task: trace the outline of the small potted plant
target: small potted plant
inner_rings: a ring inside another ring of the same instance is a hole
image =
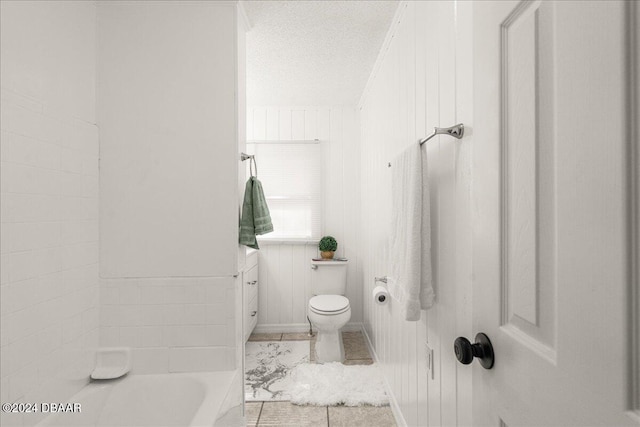
[[[319,242],[319,249],[321,253],[321,257],[324,259],[333,259],[335,252],[337,248],[337,242],[335,238],[331,236],[323,236]]]

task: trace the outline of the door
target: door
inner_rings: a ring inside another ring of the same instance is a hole
[[[474,202],[473,271],[474,333],[485,332],[493,343],[496,364],[488,370],[473,362],[473,425],[511,426],[538,425],[633,425],[631,387],[639,381],[630,367],[639,354],[628,344],[630,336],[630,268],[628,155],[627,66],[626,21],[633,5],[617,1],[514,1],[474,2],[474,43],[473,198]]]

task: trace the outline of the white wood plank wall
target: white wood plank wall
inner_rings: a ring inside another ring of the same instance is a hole
[[[298,107],[266,106],[262,107],[249,107],[247,111],[247,140],[300,140],[319,139],[322,149],[323,193],[322,234],[335,236],[339,244],[336,256],[343,256],[349,259],[347,296],[350,301],[352,312],[351,324],[362,323],[362,280],[360,263],[357,251],[357,232],[359,225],[359,168],[360,164],[357,115],[355,107]],[[257,331],[274,331],[303,330],[307,328],[306,309],[310,294],[310,259],[318,256],[317,242],[293,243],[262,243],[259,255],[259,299]]]
[[[396,414],[400,413],[400,422],[412,426],[471,425],[471,368],[457,363],[453,351],[453,340],[460,335],[473,339],[471,328],[471,282],[470,173],[472,105],[470,31],[472,5],[468,2],[402,2],[360,105],[361,140],[363,148],[361,152],[361,208],[362,218],[360,238],[364,285],[364,325],[393,395]],[[422,148],[428,152],[431,194],[432,263],[437,297],[433,308],[423,312],[420,322],[404,321],[398,306],[392,302],[385,306],[375,305],[369,296],[374,286],[374,277],[390,274],[388,253],[391,188],[391,171],[387,164],[406,147],[432,132],[434,126],[447,127],[462,121],[467,125],[467,136],[461,141],[441,135]],[[434,350],[434,377],[427,368],[426,343]]]

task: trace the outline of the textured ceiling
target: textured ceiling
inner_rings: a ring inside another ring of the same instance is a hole
[[[308,1],[291,0],[287,1],[243,1],[252,28],[247,34],[247,99],[249,105],[356,105],[362,93],[397,7],[398,1]]]

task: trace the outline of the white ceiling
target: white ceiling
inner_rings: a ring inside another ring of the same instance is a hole
[[[357,105],[392,20],[399,1],[310,1],[290,0],[286,1],[243,1],[252,28],[247,34],[247,100],[249,106],[266,105]]]

